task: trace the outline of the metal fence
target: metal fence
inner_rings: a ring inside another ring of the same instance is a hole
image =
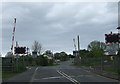
[[[102,57],[94,58],[85,58],[85,57],[81,59],[81,63],[80,61],[81,65],[86,66],[90,66],[94,68],[94,69],[103,70],[114,70],[112,69],[118,70],[118,56],[100,56]]]

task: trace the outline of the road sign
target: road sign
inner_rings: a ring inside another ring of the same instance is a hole
[[[73,55],[76,56],[77,55],[78,57],[79,52],[77,51],[73,51]]]
[[[120,43],[120,33],[115,33],[113,34],[105,34],[105,36],[106,44],[111,43],[111,44],[114,43]]]
[[[33,58],[37,58],[37,52],[35,51],[32,52]]]
[[[26,47],[15,47],[15,54],[26,54]]]
[[[111,61],[113,61],[113,56],[110,56]]]

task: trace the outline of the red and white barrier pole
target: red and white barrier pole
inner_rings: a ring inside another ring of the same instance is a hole
[[[14,26],[12,36],[12,40],[11,51],[11,55],[13,53],[13,49],[14,39],[15,28],[16,24],[16,18],[14,18]],[[11,56],[12,58],[12,55]]]

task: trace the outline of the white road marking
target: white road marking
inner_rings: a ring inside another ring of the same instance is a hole
[[[41,78],[44,79],[50,79],[61,78],[63,76],[59,76],[57,77],[53,77]]]
[[[57,71],[58,73],[69,80],[75,84],[80,84],[78,81],[72,78],[63,72],[58,70]]]
[[[36,72],[38,69],[38,67],[37,67],[34,72],[34,73],[30,82],[33,82]]]
[[[37,67],[35,71],[39,70],[38,69],[38,67]]]
[[[86,72],[90,72],[91,71],[85,70]]]

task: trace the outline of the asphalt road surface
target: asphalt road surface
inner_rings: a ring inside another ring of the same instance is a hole
[[[59,64],[61,65],[55,66],[39,67],[33,67],[29,68],[29,70],[18,75],[8,79],[4,80],[3,81],[3,82],[16,83],[25,83],[25,84],[27,83],[32,84],[36,83],[41,84],[45,83],[49,84],[49,83],[53,84],[54,83],[59,84],[57,83],[76,84],[91,84],[89,83],[94,84],[92,83],[97,84],[101,84],[105,83],[106,84],[106,83],[111,84],[119,84],[117,80],[112,79],[101,76],[93,73],[89,71],[84,70],[83,68],[74,66],[70,66],[70,65],[73,60],[71,59],[72,60],[65,62]]]

